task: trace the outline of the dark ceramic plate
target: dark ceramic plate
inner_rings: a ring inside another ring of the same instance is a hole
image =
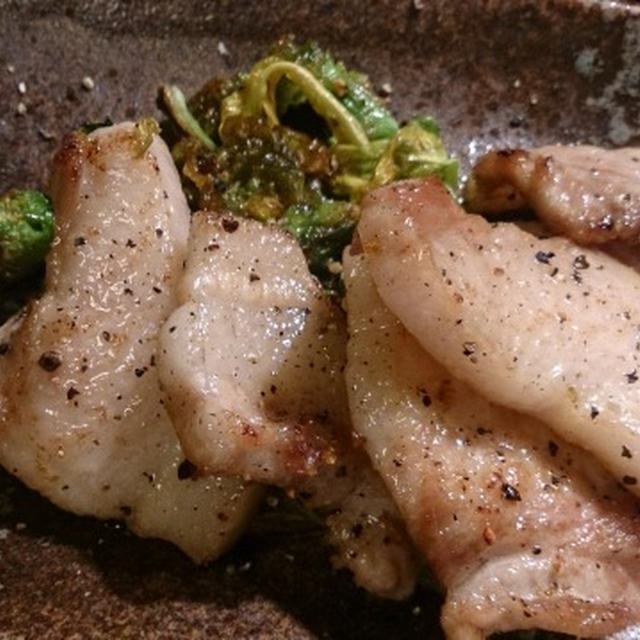
[[[351,64],[368,72],[376,85],[392,84],[392,108],[401,116],[428,111],[441,122],[448,147],[460,156],[464,168],[488,146],[577,141],[614,145],[637,143],[640,137],[640,8],[617,2],[565,0],[382,0],[378,1],[224,0],[136,0],[0,0],[0,192],[9,186],[44,185],[51,156],[64,132],[89,120],[132,118],[155,111],[155,95],[161,81],[178,83],[189,92],[210,76],[248,65],[281,33],[315,38]],[[132,537],[118,525],[64,514],[0,471],[0,638],[328,638],[335,639],[437,638],[438,597],[423,587],[406,603],[379,602],[353,586],[347,574],[333,571],[314,531],[283,535],[262,526],[251,531],[232,553],[208,568],[196,568],[169,545]]]

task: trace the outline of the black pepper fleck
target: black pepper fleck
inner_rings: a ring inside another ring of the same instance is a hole
[[[539,262],[543,263],[544,264],[549,264],[549,262],[555,255],[555,253],[550,251],[548,252],[542,251],[538,251],[535,255],[535,259]]]
[[[61,356],[57,352],[53,351],[47,351],[42,354],[38,361],[39,366],[43,369],[48,372],[53,372],[61,366],[62,362]]]
[[[464,342],[462,346],[463,347],[462,351],[464,356],[469,356],[474,354],[476,350],[477,346],[474,342]]]
[[[238,229],[239,225],[238,221],[231,218],[223,218],[221,223],[224,230],[229,233],[233,233]]]
[[[71,400],[78,395],[80,395],[80,392],[76,389],[74,387],[70,387],[67,391],[67,392],[66,396],[68,400]]]
[[[585,255],[581,254],[574,258],[573,263],[574,268],[582,270],[589,268],[590,265]]]
[[[177,471],[177,475],[179,480],[183,480],[191,478],[195,476],[197,469],[189,460],[185,459],[179,464]]]
[[[511,485],[507,483],[503,483],[501,488],[502,492],[504,498],[511,501],[521,501],[521,497],[519,492],[516,488]]]
[[[598,225],[600,229],[605,230],[609,230],[613,229],[614,225],[613,219],[610,215],[606,215],[600,220]]]

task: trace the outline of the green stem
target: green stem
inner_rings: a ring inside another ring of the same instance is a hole
[[[203,145],[212,150],[217,147],[211,138],[205,132],[189,110],[183,93],[176,85],[162,85],[162,97],[171,115],[175,121],[185,133],[199,140]]]
[[[353,144],[363,148],[368,145],[369,141],[366,133],[358,121],[322,83],[309,71],[295,63],[277,60],[253,72],[247,81],[247,106],[251,113],[260,113],[262,109],[274,126],[279,122],[276,110],[276,102],[275,95],[278,82],[285,76],[297,85],[306,96],[313,109],[327,121],[334,136],[338,142]]]

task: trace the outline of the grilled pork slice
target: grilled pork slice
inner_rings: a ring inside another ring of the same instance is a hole
[[[374,465],[384,479],[407,524],[408,532],[447,591],[442,621],[449,640],[476,640],[498,631],[541,628],[588,637],[601,636],[640,621],[640,523],[635,498],[623,489],[591,456],[566,443],[542,423],[489,402],[438,364],[383,304],[371,278],[365,255],[345,255],[344,264],[349,330],[347,384],[354,428],[364,441]],[[424,304],[424,300],[414,296],[405,301],[410,308]]]
[[[0,351],[0,463],[20,479],[68,511],[105,518],[123,518],[138,535],[163,538],[177,545],[198,562],[220,554],[240,532],[260,491],[238,479],[221,478],[192,479],[163,403],[156,366],[159,327],[176,304],[174,289],[186,249],[190,215],[169,153],[163,142],[138,125],[123,124],[86,135],[70,135],[55,160],[52,190],[58,232],[48,259],[44,296],[30,304]]]
[[[603,244],[617,239],[636,244],[640,243],[640,149],[630,148],[607,150],[592,146],[548,146],[535,149],[493,151],[482,158],[474,168],[467,187],[467,199],[470,209],[482,213],[501,213],[529,207],[554,230],[582,244]]]
[[[275,484],[301,497],[312,508],[331,512],[328,522],[331,541],[340,548],[342,563],[354,570],[357,582],[371,591],[390,597],[406,596],[412,589],[416,571],[411,550],[393,504],[364,454],[352,446],[344,377],[346,333],[344,314],[325,297],[317,282],[311,276],[298,243],[283,230],[254,221],[201,211],[193,217],[186,269],[179,287],[179,308],[172,313],[161,333],[160,378],[168,394],[168,408],[187,456],[200,475],[236,473],[249,480]]]
[[[640,494],[640,274],[602,252],[580,247],[561,237],[539,239],[511,224],[491,224],[460,209],[436,179],[420,182],[407,182],[372,193],[365,202],[359,232],[378,291],[389,308],[428,351],[455,376],[492,401],[530,415],[548,424],[561,436],[591,452],[630,490]]]

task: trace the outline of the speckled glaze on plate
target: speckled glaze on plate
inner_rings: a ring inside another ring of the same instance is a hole
[[[351,64],[368,72],[377,87],[390,83],[392,109],[402,117],[418,112],[432,113],[441,123],[447,144],[461,159],[464,168],[489,146],[578,141],[614,146],[638,143],[640,134],[640,7],[637,3],[566,0],[372,0],[368,1],[212,0],[139,1],[109,0],[0,0],[0,192],[11,186],[45,185],[51,156],[64,132],[85,121],[130,118],[157,112],[155,101],[160,82],[177,82],[189,93],[210,76],[251,64],[279,34],[313,37]],[[0,471],[0,638],[196,638],[333,639],[440,638],[437,626],[438,596],[423,587],[406,603],[378,601],[353,586],[345,572],[334,572],[315,532],[285,535],[255,527],[228,556],[206,568],[196,568],[168,544],[134,538],[118,525],[65,514]]]

